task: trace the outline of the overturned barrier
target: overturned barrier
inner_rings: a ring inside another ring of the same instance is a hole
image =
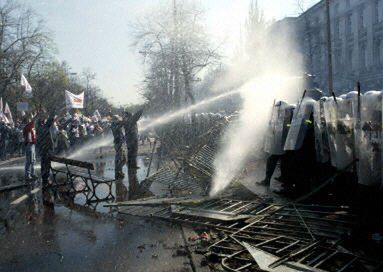
[[[345,206],[308,205],[291,203],[284,205],[278,205],[267,203],[260,199],[253,201],[245,201],[229,199],[209,199],[183,203],[173,199],[172,202],[163,202],[163,205],[151,206],[140,206],[136,202],[134,207],[122,205],[118,206],[119,213],[140,216],[148,216],[174,222],[208,228],[224,233],[225,237],[210,245],[207,249],[206,256],[214,255],[220,259],[222,267],[229,271],[296,271],[292,268],[303,271],[377,271],[381,264],[377,261],[355,255],[343,247],[342,242],[349,238],[355,225],[355,216],[350,208]],[[259,260],[260,255],[263,262]]]

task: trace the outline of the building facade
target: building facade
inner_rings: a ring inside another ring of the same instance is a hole
[[[331,39],[332,45],[334,90],[337,94],[346,92],[354,89],[357,81],[361,82],[363,90],[379,90],[383,89],[383,0],[330,0]],[[315,75],[315,80],[321,89],[328,90],[328,70],[327,47],[327,22],[325,0],[322,0],[299,16],[296,23],[300,42],[301,50],[303,54],[306,71]]]

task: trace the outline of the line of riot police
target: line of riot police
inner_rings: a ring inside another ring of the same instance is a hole
[[[283,185],[282,192],[287,193],[299,191],[307,191],[336,172],[341,171],[346,177],[345,185],[350,186],[353,181],[358,186],[366,186],[370,188],[382,188],[382,123],[382,91],[370,91],[363,94],[355,91],[336,97],[325,97],[319,89],[312,89],[304,92],[302,98],[297,105],[290,105],[282,100],[274,104],[271,113],[268,130],[265,140],[264,149],[268,156],[265,179],[260,183],[264,185],[269,185],[278,161],[280,160],[281,177],[279,179]]]

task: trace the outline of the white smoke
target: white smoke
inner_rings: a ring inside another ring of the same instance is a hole
[[[295,38],[287,27],[275,28],[268,27],[254,33],[256,41],[254,51],[249,53],[240,64],[229,70],[228,78],[220,79],[218,88],[231,83],[233,78],[241,78],[248,81],[240,87],[240,92],[243,102],[238,121],[227,130],[222,140],[220,151],[217,155],[214,163],[215,173],[210,194],[215,195],[228,186],[241,172],[251,158],[259,158],[263,156],[263,144],[270,116],[270,111],[274,100],[283,100],[295,104],[303,90],[303,83],[302,79],[303,71],[301,67],[301,57],[293,42]]]

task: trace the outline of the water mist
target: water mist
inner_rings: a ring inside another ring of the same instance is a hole
[[[240,87],[240,94],[243,102],[238,121],[227,129],[221,141],[220,149],[214,161],[215,171],[210,194],[214,196],[228,186],[243,170],[250,158],[260,158],[264,155],[263,148],[264,137],[266,133],[272,105],[274,100],[283,100],[295,104],[303,90],[301,62],[301,57],[298,53],[293,43],[294,38],[291,34],[292,32],[284,28],[277,29],[269,27],[257,34],[254,51],[249,54],[248,59],[230,69],[227,78],[220,79],[218,85],[225,85],[225,81],[243,76],[243,80],[248,81]]]

